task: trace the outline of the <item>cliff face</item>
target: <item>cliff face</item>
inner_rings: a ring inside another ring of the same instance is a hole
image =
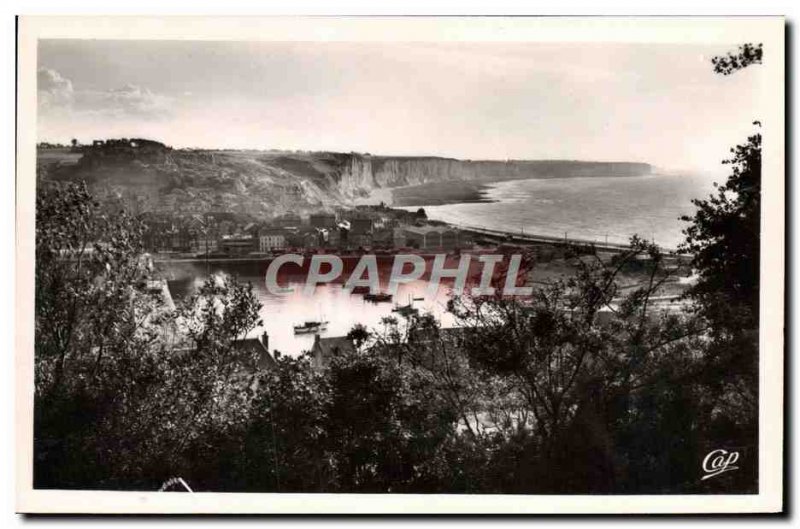
[[[333,175],[333,182],[337,190],[347,195],[362,194],[377,188],[389,188],[402,186],[415,185],[436,181],[442,181],[472,179],[476,177],[476,173],[467,163],[449,159],[439,158],[401,158],[375,157],[360,155],[350,155],[340,170]]]
[[[139,211],[183,213],[201,213],[211,211],[228,211],[263,217],[290,212],[304,212],[349,204],[376,189],[455,181],[490,182],[510,179],[582,176],[633,176],[651,173],[649,164],[563,161],[471,161],[432,157],[394,157],[322,152],[223,151],[170,150],[166,147],[153,154],[140,146],[134,151],[124,146],[123,152],[110,154],[89,151],[76,163],[60,163],[49,154],[40,153],[39,178],[58,180],[86,181],[100,198],[107,195],[120,197],[134,204]],[[103,149],[110,151],[119,146],[109,142]]]
[[[388,188],[437,182],[466,180],[484,182],[491,182],[511,179],[585,177],[600,176],[639,176],[652,173],[651,165],[644,163],[613,162],[551,161],[473,161],[428,157],[375,157],[353,154],[333,176],[336,190],[345,195],[352,195],[378,188]]]

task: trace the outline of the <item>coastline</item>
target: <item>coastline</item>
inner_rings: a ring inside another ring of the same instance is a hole
[[[608,243],[602,243],[588,239],[574,238],[563,238],[547,235],[481,228],[476,226],[458,225],[441,221],[436,221],[438,225],[443,225],[480,237],[497,245],[506,244],[563,246],[567,245],[578,246],[593,246],[599,250],[615,252],[623,251],[629,248],[628,244]],[[151,254],[153,264],[165,264],[198,263],[205,264],[258,263],[270,261],[282,253],[277,253],[270,255],[236,256],[222,257],[211,257],[179,255],[173,256],[166,254]],[[301,252],[305,254],[332,253],[346,259],[357,259],[370,252],[348,251],[344,253],[335,253],[330,248],[320,252]],[[427,258],[434,258],[438,253],[426,251],[415,251],[393,252],[384,250],[380,255],[384,257],[390,257],[397,253],[411,253]],[[675,249],[661,248],[664,252],[673,253]],[[475,250],[463,249],[460,251],[468,253]]]
[[[414,207],[436,206],[467,203],[493,203],[498,201],[488,198],[487,193],[491,185],[512,181],[545,180],[556,178],[586,178],[586,175],[562,176],[529,176],[521,177],[516,175],[511,177],[501,178],[494,178],[490,180],[451,180],[386,188],[377,188],[372,191],[369,196],[356,201],[360,204],[370,204],[382,202],[390,206],[407,208]],[[639,175],[623,175],[627,178],[634,178],[652,175],[653,172]]]
[[[498,200],[487,198],[487,192],[493,185],[514,180],[541,180],[547,178],[514,178],[489,181],[473,181],[455,180],[398,187],[375,188],[369,195],[354,200],[352,205],[375,205],[382,202],[386,207],[413,211],[417,208],[455,204],[476,203],[498,203]],[[431,222],[469,233],[487,243],[499,245],[505,244],[562,246],[566,245],[585,246],[593,246],[599,250],[615,252],[622,251],[630,247],[627,242],[606,242],[586,237],[565,237],[557,235],[518,230],[489,228],[476,224],[431,219]],[[208,263],[255,262],[268,261],[275,256],[259,255],[220,257],[157,255],[154,261],[162,263]],[[677,253],[677,248],[662,246],[662,250],[671,254]],[[360,252],[345,252],[350,257]]]
[[[709,183],[700,178],[677,175],[665,176],[655,173],[636,178],[614,175],[604,178],[578,176],[568,179],[531,178],[485,182],[451,182],[453,189],[443,196],[436,196],[434,187],[429,195],[417,200],[428,187],[417,186],[401,191],[406,200],[394,202],[393,207],[413,212],[424,208],[430,220],[497,238],[513,239],[519,242],[590,245],[611,250],[628,247],[631,235],[638,234],[641,238],[658,243],[662,250],[675,253],[682,242],[680,216],[690,213],[690,200],[704,195]],[[595,211],[597,216],[610,226],[604,233],[598,225],[585,220],[586,211]],[[642,192],[643,200],[629,205],[626,196],[633,190]],[[631,210],[641,214],[633,219],[618,212]]]
[[[397,207],[414,207],[435,206],[462,203],[490,203],[495,201],[486,197],[486,192],[492,182],[483,182],[458,180],[454,181],[434,182],[409,186],[390,188],[391,198],[391,205]]]

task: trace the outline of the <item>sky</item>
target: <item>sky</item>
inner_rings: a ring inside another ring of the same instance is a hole
[[[725,77],[712,72],[711,57],[736,49],[737,43],[718,45],[579,43],[511,43],[273,42],[41,40],[38,49],[38,140],[62,143],[121,137],[145,137],[178,147],[324,150],[392,155],[433,155],[469,159],[565,159],[648,162],[666,169],[716,171],[734,143],[742,143],[761,114],[769,94],[761,67],[755,66]]]

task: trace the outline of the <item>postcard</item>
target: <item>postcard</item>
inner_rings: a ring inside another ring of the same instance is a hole
[[[16,445],[17,511],[29,513],[381,513],[389,514],[777,513],[783,508],[784,350],[785,21],[782,17],[547,18],[525,17],[62,17],[20,17],[18,31]]]

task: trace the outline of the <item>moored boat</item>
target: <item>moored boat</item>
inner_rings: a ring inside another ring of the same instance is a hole
[[[326,321],[307,321],[300,325],[293,326],[295,334],[308,334],[317,333],[325,330],[327,326],[328,322]]]
[[[406,316],[415,315],[419,313],[418,309],[410,304],[406,305],[398,305],[393,308],[392,311],[400,314]]]
[[[365,301],[369,301],[375,303],[384,302],[388,302],[392,300],[392,295],[387,293],[380,293],[374,294],[368,293],[363,296]]]
[[[408,297],[408,303],[404,305],[395,305],[392,311],[400,314],[407,317],[413,315],[417,315],[420,311],[415,307],[413,305],[413,300],[410,294]]]

